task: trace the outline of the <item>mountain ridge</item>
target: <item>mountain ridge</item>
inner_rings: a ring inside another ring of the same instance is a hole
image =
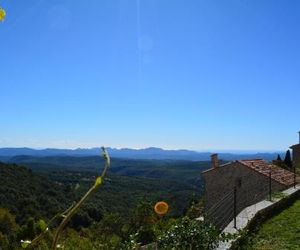
[[[111,156],[117,158],[139,159],[158,160],[182,160],[201,161],[205,161],[210,160],[210,154],[219,151],[203,152],[199,152],[191,150],[182,149],[176,150],[167,150],[160,148],[152,147],[141,149],[122,148],[120,149],[108,147],[108,151]],[[96,147],[94,148],[61,149],[54,148],[36,149],[26,147],[18,148],[12,148],[9,147],[5,148],[0,148],[0,160],[5,157],[5,159],[21,155],[27,155],[39,157],[48,156],[90,156],[99,155],[101,149]],[[233,160],[246,159],[261,158],[267,160],[274,160],[278,154],[284,155],[282,151],[275,152],[270,152],[252,153],[248,152],[232,153],[227,153],[223,151],[219,153],[220,159],[227,160]]]

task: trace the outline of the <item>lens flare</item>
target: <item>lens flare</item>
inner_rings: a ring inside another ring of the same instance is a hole
[[[3,21],[5,18],[6,14],[5,10],[0,7],[0,21]]]
[[[167,213],[169,208],[168,204],[166,202],[162,201],[158,202],[157,202],[154,207],[155,212],[159,215],[163,215]]]

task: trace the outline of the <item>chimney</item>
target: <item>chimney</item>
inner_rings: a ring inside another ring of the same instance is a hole
[[[216,168],[220,166],[219,165],[218,154],[212,154],[211,157],[212,168]]]
[[[299,145],[300,143],[300,131],[298,132],[299,134]]]

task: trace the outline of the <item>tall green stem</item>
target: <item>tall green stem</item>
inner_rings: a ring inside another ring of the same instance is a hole
[[[81,199],[66,215],[57,229],[53,240],[51,250],[56,250],[57,244],[59,237],[67,223],[68,223],[74,214],[75,214],[85,201],[89,199],[99,188],[103,182],[105,176],[110,165],[110,158],[105,148],[103,147],[102,146],[103,156],[103,157],[105,161],[105,166],[101,176],[97,177],[97,178],[94,184]]]

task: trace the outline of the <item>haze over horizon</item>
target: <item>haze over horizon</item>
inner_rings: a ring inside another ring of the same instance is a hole
[[[30,1],[4,0],[0,2],[7,14],[5,21],[0,23],[1,58],[0,63],[0,115],[2,119],[0,126],[0,147],[63,148],[87,148],[102,145],[119,148],[144,148],[154,146],[169,149],[184,149],[202,151],[210,149],[227,150],[248,150],[271,151],[286,150],[291,145],[298,143],[298,132],[300,128],[299,102],[300,84],[299,70],[300,66],[300,41],[299,22],[300,2],[264,0],[244,1],[231,0],[225,1],[185,1],[181,0],[167,1],[92,0],[87,3],[83,1],[35,0]]]
[[[118,150],[137,150],[137,151],[141,150],[156,149],[166,151],[188,151],[198,153],[225,153],[242,154],[246,153],[246,154],[267,153],[273,153],[284,152],[288,149],[267,150],[253,149],[249,150],[245,149],[207,149],[199,150],[180,148],[165,148],[152,146],[148,147],[135,148],[127,147],[112,147],[108,146],[105,148],[108,148]],[[59,147],[0,147],[0,151],[2,149],[21,149],[23,148],[37,150],[50,150],[54,149],[63,150],[86,150],[99,149],[103,146],[97,146],[93,147],[75,147],[71,148]]]

